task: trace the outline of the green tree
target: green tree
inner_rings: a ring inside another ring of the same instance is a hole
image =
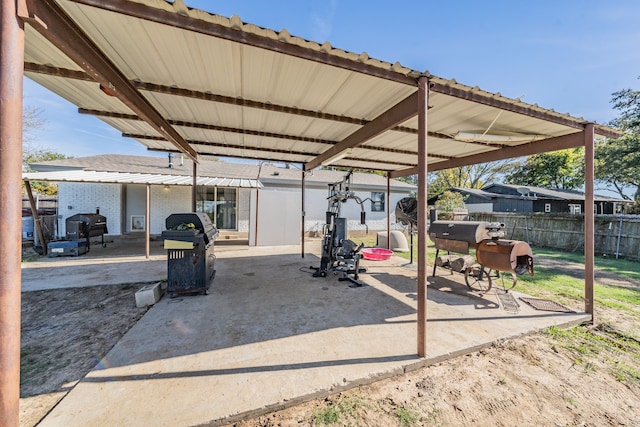
[[[434,172],[429,174],[428,183],[428,195],[430,199],[452,188],[482,188],[487,184],[493,182],[507,170],[508,164],[506,161],[499,161],[454,168]]]
[[[613,93],[614,109],[621,111],[619,116],[609,124],[626,132],[623,136],[617,139],[604,141],[597,144],[595,148],[595,176],[598,181],[608,184],[614,187],[621,197],[628,200],[627,190],[632,190],[636,204],[640,204],[640,92],[628,89]]]
[[[504,179],[508,184],[572,190],[579,188],[584,184],[584,149],[580,147],[573,149],[561,150],[553,152],[537,154],[527,157],[524,161],[516,162],[511,166]]]
[[[446,190],[439,197],[435,204],[435,209],[445,212],[452,212],[458,208],[465,208],[465,204],[464,197],[461,193]]]
[[[72,157],[49,150],[43,149],[33,149],[29,149],[23,150],[23,163],[22,167],[24,172],[31,172],[33,171],[28,164],[70,158]],[[56,195],[58,190],[57,185],[49,182],[39,181],[31,181],[30,183],[33,191],[39,194],[48,195]]]

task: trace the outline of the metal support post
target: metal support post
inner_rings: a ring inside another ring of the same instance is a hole
[[[584,130],[585,160],[585,211],[584,220],[585,244],[584,248],[585,254],[585,309],[586,313],[591,314],[592,322],[595,322],[594,315],[594,234],[595,226],[594,203],[594,124],[587,124]]]
[[[22,101],[24,50],[24,32],[23,23],[18,19],[16,7],[19,1],[2,1],[0,8],[0,261],[0,427],[17,427],[19,423],[20,350],[21,292],[21,228],[22,199],[21,195],[22,179]]]
[[[148,260],[150,257],[150,185],[148,182],[146,185],[146,198],[145,211],[146,209],[145,216],[145,258]]]
[[[427,259],[427,181],[427,124],[429,89],[429,79],[425,76],[421,76],[418,81],[418,163],[418,191],[417,195],[418,205],[418,267],[417,290],[417,352],[420,357],[426,357],[426,350],[427,334],[426,330],[427,314],[427,273],[426,269]]]
[[[305,258],[305,198],[305,183],[306,171],[304,170],[302,171],[301,186],[301,258]]]
[[[193,165],[192,180],[193,178],[192,187],[192,212],[196,212],[197,190],[197,164],[194,160]]]
[[[387,191],[386,195],[387,215],[387,231],[386,229],[387,235],[387,249],[391,250],[390,237],[390,217],[391,213],[390,198],[390,182],[391,178],[389,173],[387,173]]]

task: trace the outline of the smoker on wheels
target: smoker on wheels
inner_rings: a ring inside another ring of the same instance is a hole
[[[505,292],[513,288],[516,284],[518,275],[528,273],[533,276],[533,257],[532,250],[527,242],[503,239],[505,235],[504,224],[495,222],[473,221],[449,221],[437,220],[430,223],[429,230],[429,237],[434,242],[436,249],[436,258],[433,269],[433,276],[435,276],[437,266],[448,266],[452,271],[456,270],[464,273],[466,283],[470,288],[485,293],[491,289],[494,280],[501,278]],[[404,198],[399,201],[396,207],[396,217],[399,222],[410,226],[412,231],[417,228],[417,205],[418,201],[414,198]],[[468,255],[462,258],[448,256],[446,262],[439,257],[440,250]],[[504,276],[500,273],[509,273],[511,277],[511,283],[505,282]],[[470,250],[475,248],[476,262],[469,256]],[[454,268],[454,261],[459,266]]]
[[[359,279],[358,274],[366,271],[363,267],[359,267],[359,262],[362,257],[361,250],[365,244],[358,245],[347,238],[347,219],[341,216],[341,206],[349,200],[353,200],[361,206],[360,223],[366,226],[366,215],[363,204],[366,200],[362,200],[351,191],[353,170],[350,170],[341,181],[329,184],[328,205],[326,213],[326,223],[323,227],[322,253],[319,267],[310,267],[315,271],[313,277],[325,277],[331,270],[335,274],[341,273],[342,277],[338,280],[349,280],[356,286],[363,286]]]

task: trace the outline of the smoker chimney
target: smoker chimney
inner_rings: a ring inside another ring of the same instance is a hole
[[[168,153],[168,168],[173,168],[173,153]]]

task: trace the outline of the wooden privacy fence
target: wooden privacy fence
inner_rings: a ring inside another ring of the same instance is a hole
[[[546,247],[571,252],[579,252],[584,251],[584,215],[537,213],[504,213],[496,212],[490,213],[470,212],[468,220],[479,221],[499,222],[505,224],[506,239],[527,241],[531,246]],[[640,215],[595,215],[595,254],[640,261]]]

